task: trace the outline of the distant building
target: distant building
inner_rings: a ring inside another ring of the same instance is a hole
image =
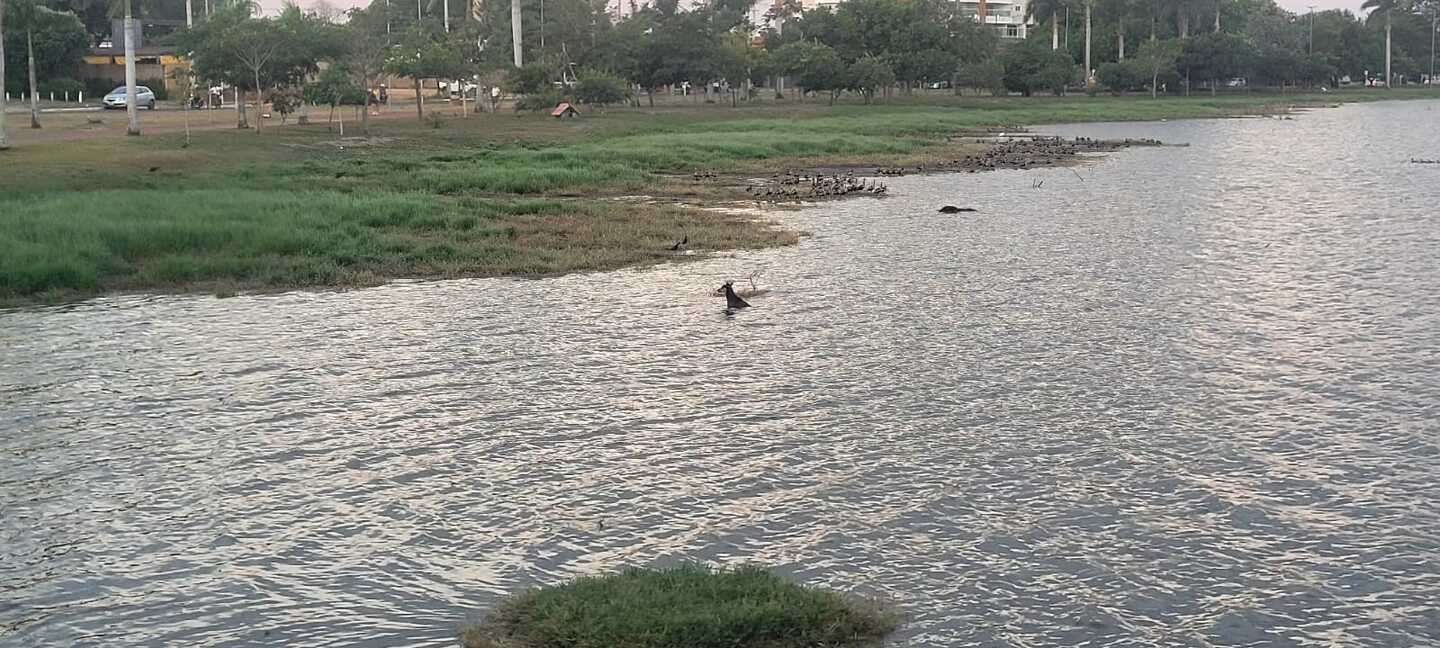
[[[159,20],[147,19],[134,21],[133,37],[135,45],[137,83],[152,84],[161,80],[166,89],[175,91],[177,84],[174,71],[185,68],[185,62],[173,48],[147,43],[145,33],[164,34],[184,25],[184,20]],[[104,79],[121,86],[125,81],[124,31],[122,20],[117,19],[112,22],[111,37],[100,42],[98,47],[91,48],[84,57],[80,77],[88,79]]]
[[[984,20],[979,19],[982,6],[978,0],[959,0],[958,4],[963,14],[973,17],[996,30],[1000,38],[1013,39],[1024,39],[1029,31],[1025,21],[1025,12],[1028,0],[985,0],[984,5]],[[766,14],[780,5],[779,0],[768,2],[761,0],[751,9],[750,20],[756,25],[762,27],[766,25]],[[833,10],[845,0],[801,0],[802,7],[806,10],[821,8],[828,8]]]

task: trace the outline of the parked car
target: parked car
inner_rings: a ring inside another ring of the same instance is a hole
[[[126,107],[126,86],[120,86],[108,93],[103,99],[103,105],[105,109],[122,109]],[[135,95],[137,107],[145,107],[151,110],[156,108],[156,98],[152,90],[144,86],[137,86]]]

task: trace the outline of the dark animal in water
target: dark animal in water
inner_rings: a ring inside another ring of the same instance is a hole
[[[938,210],[940,213],[951,214],[965,212],[976,212],[976,209],[967,207],[963,208],[951,205],[947,205],[942,207]]]
[[[736,294],[733,288],[733,282],[727,282],[722,285],[727,301],[727,309],[732,310],[750,307],[750,304]]]
[[[681,241],[674,244],[670,249],[672,251],[678,251],[684,248],[688,243],[688,233]]]

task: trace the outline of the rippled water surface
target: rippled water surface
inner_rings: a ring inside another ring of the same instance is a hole
[[[1440,101],[1347,106],[1295,118],[1069,126],[1040,131],[1189,142],[1191,147],[1125,150],[1080,168],[894,178],[890,198],[847,201],[780,216],[787,225],[814,233],[797,247],[633,271],[534,281],[475,280],[235,298],[110,298],[64,309],[0,313],[0,646],[453,646],[455,626],[508,591],[635,563],[763,561],[805,581],[898,600],[911,617],[895,644],[921,646],[1404,646],[1440,645],[1440,167],[1407,163],[1440,156]],[[774,291],[732,318],[706,290],[757,269]],[[933,212],[944,202],[981,209],[958,217]]]

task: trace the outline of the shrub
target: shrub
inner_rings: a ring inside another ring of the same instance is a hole
[[[87,89],[81,82],[70,78],[58,78],[39,82],[39,91],[42,97],[47,97],[52,93],[57,98],[62,98],[68,93],[72,100],[80,95],[79,94]]]
[[[168,90],[163,79],[145,79],[141,80],[137,80],[137,86],[144,86],[150,88],[157,100],[162,101],[169,99]]]
[[[547,111],[553,108],[559,103],[566,101],[566,97],[556,89],[551,88],[541,92],[526,94],[518,98],[515,104],[515,108],[517,112],[523,111],[530,112]]]
[[[539,62],[532,62],[509,72],[507,76],[507,82],[512,92],[519,94],[531,94],[544,92],[551,87],[552,82],[556,80],[554,72],[549,65]]]
[[[578,101],[586,104],[603,105],[627,102],[630,94],[628,82],[619,76],[603,72],[593,71],[583,72],[576,87],[575,94]]]
[[[1005,52],[1002,58],[1004,66],[1004,84],[1010,90],[1020,92],[1028,96],[1037,91],[1049,90],[1057,94],[1061,93],[1066,85],[1074,78],[1077,67],[1069,54],[1044,46],[1037,40],[1010,47]]]
[[[1142,68],[1140,62],[1132,60],[1131,61],[1106,63],[1099,66],[1097,73],[1100,83],[1113,93],[1144,89],[1150,81],[1150,77],[1147,71]]]

